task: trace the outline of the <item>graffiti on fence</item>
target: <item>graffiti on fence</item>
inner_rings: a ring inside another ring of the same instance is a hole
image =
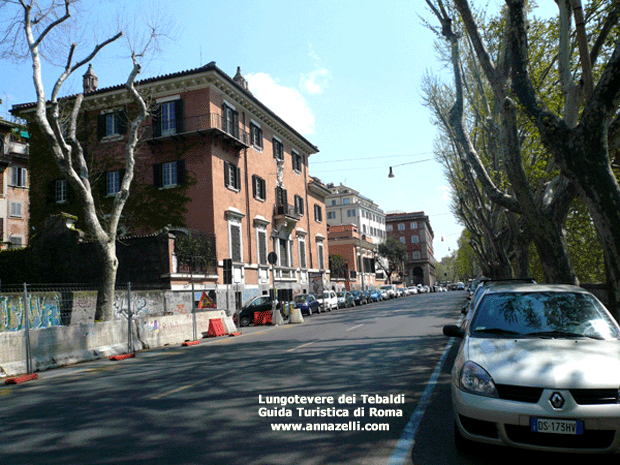
[[[60,311],[61,295],[56,293],[47,293],[43,294],[32,294],[28,296],[29,309],[28,313],[29,327],[33,329],[45,328],[53,326],[58,326],[62,325]],[[16,295],[9,294],[0,296],[0,331],[18,331],[24,329],[23,306],[24,299],[23,295]]]
[[[134,292],[131,296],[131,308],[132,316],[136,316],[159,315],[163,314],[163,303],[161,294],[146,292]],[[128,295],[124,292],[115,292],[114,307],[114,311],[117,319],[120,318],[127,318],[128,304]]]

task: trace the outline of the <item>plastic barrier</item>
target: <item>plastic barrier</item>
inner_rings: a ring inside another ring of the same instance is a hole
[[[201,342],[198,340],[194,341],[186,341],[181,344],[184,347],[195,345],[199,344]]]
[[[296,324],[305,322],[304,321],[303,316],[301,312],[301,309],[297,308],[294,308],[289,319],[289,323],[292,324]]]
[[[265,311],[261,312],[255,312],[254,315],[254,324],[255,326],[259,325],[263,325],[272,324],[272,312],[270,311]]]
[[[34,373],[36,374],[33,374],[25,375],[13,378],[8,378],[10,379],[5,380],[5,384],[17,384],[28,381],[33,380],[38,378],[38,374]]]
[[[216,319],[210,319],[209,322],[209,329],[207,335],[207,337],[215,337],[222,336],[226,334],[223,324],[222,319],[218,318]]]
[[[135,357],[135,353],[129,353],[131,354],[127,354],[117,355],[109,357],[110,360],[114,361],[118,361],[130,358],[134,358]]]

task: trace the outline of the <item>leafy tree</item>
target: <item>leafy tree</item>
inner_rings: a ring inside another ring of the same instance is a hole
[[[392,280],[392,275],[399,272],[402,272],[404,263],[407,259],[407,249],[405,244],[403,244],[398,240],[392,237],[388,237],[385,242],[379,244],[377,250],[378,254],[386,259],[388,263],[388,279],[391,284]]]

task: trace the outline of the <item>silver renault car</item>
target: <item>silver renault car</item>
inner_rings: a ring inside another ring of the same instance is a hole
[[[469,450],[474,442],[550,451],[597,452],[616,452],[620,445],[620,328],[609,312],[592,294],[577,286],[514,283],[492,286],[472,309],[463,327],[451,325],[444,327],[444,335],[463,338],[452,371],[452,398],[455,421],[455,440],[458,448]]]

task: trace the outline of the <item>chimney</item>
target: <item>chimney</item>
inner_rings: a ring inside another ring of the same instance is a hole
[[[239,66],[238,65],[236,74],[233,79],[237,84],[245,90],[249,92],[249,87],[247,82],[245,78],[242,76],[241,71]]]
[[[97,76],[95,75],[91,64],[90,63],[87,72],[83,76],[83,91],[85,94],[97,90],[98,80]]]

